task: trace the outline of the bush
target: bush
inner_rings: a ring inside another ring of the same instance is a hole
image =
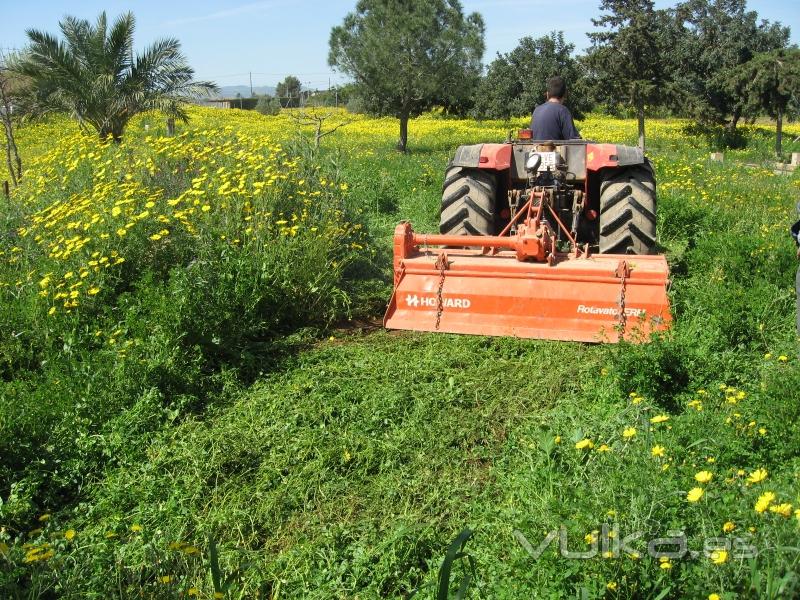
[[[281,109],[280,101],[276,98],[265,96],[261,96],[255,106],[256,111],[263,115],[272,116],[278,115]]]

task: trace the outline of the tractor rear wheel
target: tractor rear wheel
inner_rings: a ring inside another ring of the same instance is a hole
[[[656,253],[656,202],[655,179],[650,162],[643,165],[629,166],[614,171],[603,180],[600,187],[600,232],[599,252],[604,253],[644,255]]]
[[[451,235],[495,235],[495,207],[496,187],[495,176],[485,171],[455,166],[449,166],[446,171],[443,186],[440,216],[440,233]]]

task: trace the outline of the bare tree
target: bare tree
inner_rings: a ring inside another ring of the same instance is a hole
[[[310,107],[298,112],[293,112],[289,113],[290,118],[300,127],[311,126],[314,128],[313,145],[314,152],[319,149],[322,138],[353,122],[353,118],[344,114],[341,110],[329,110],[322,111],[317,108]],[[327,120],[329,122],[328,127],[324,126]]]
[[[15,139],[14,132],[12,92],[12,79],[9,75],[9,71],[5,66],[5,61],[4,57],[0,56],[0,121],[2,121],[5,137],[5,150],[7,169],[10,175],[12,184],[16,187],[20,182],[22,175],[22,165]]]

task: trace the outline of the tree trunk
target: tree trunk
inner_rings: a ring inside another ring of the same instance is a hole
[[[730,133],[735,133],[738,122],[741,117],[741,110],[737,106],[733,111],[730,122],[728,123],[727,128]]]
[[[168,136],[174,136],[175,134],[175,118],[173,117],[168,117],[166,123]]]
[[[13,131],[12,112],[11,105],[4,88],[5,81],[0,81],[0,100],[2,103],[2,114],[0,117],[3,123],[6,141],[6,154],[7,166],[13,184],[16,188],[22,176],[22,163],[16,143]]]
[[[409,114],[402,114],[400,117],[400,137],[397,146],[397,150],[405,153],[407,149],[408,130],[408,126]]]
[[[638,146],[644,153],[645,149],[645,121],[644,106],[640,104],[637,108],[638,130]]]
[[[783,110],[779,107],[777,112],[776,119],[776,144],[775,149],[777,158],[780,159],[782,155],[782,130]]]

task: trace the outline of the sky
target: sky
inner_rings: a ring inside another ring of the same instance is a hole
[[[298,77],[306,88],[322,89],[347,80],[327,65],[329,33],[332,27],[340,24],[347,13],[354,10],[356,0],[274,0],[221,2],[217,0],[139,0],[135,2],[76,0],[69,2],[0,0],[0,51],[22,48],[26,43],[25,30],[31,28],[57,33],[60,18],[68,14],[93,21],[103,9],[110,18],[131,10],[136,18],[135,44],[140,48],[162,37],[177,37],[198,80],[211,80],[222,86],[249,85],[251,73],[253,86],[273,86],[290,74]],[[497,54],[511,51],[523,36],[539,37],[555,30],[563,31],[566,39],[580,51],[590,45],[585,33],[594,30],[591,19],[600,16],[599,0],[461,0],[465,13],[480,12],[486,24],[484,62],[489,63]],[[792,27],[791,43],[800,44],[800,2],[783,0],[751,0],[747,6],[762,18]],[[656,0],[657,9],[673,6],[675,1]]]

